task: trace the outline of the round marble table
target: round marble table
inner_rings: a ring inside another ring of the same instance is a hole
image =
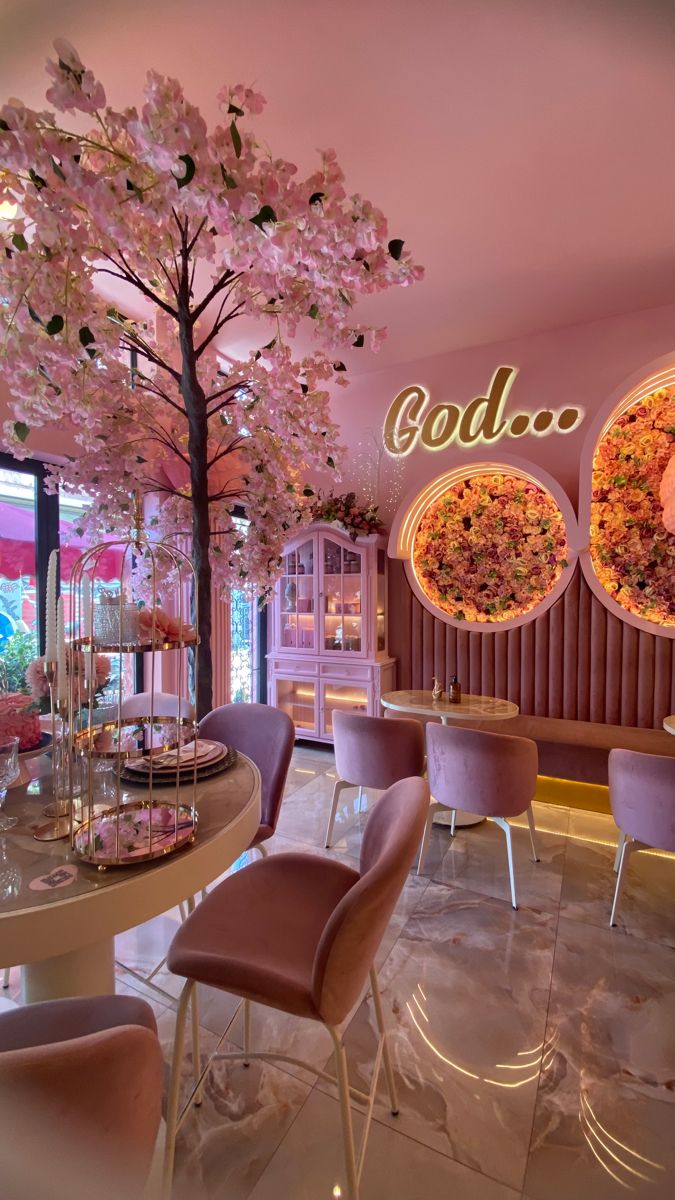
[[[417,690],[401,690],[381,695],[381,705],[392,710],[439,718],[442,724],[446,725],[453,721],[473,720],[500,721],[516,717],[519,713],[519,707],[513,702],[497,698],[468,694],[463,694],[460,703],[451,703],[446,699],[434,701],[431,691]],[[480,823],[485,818],[457,809],[455,825],[464,827]],[[451,822],[451,813],[442,811],[433,819],[436,825],[449,826]]]
[[[675,735],[675,714],[673,714],[664,718],[663,723],[664,729],[669,733]]]
[[[114,992],[114,935],[163,913],[198,892],[225,871],[249,845],[260,822],[260,775],[255,765],[241,753],[231,769],[197,785],[198,828],[192,844],[161,859],[133,867],[111,868],[101,872],[71,853],[69,840],[38,842],[32,837],[33,829],[44,823],[43,808],[51,798],[51,768],[46,757],[32,763],[34,777],[26,786],[8,793],[5,812],[19,818],[19,823],[0,838],[0,968],[21,964],[23,1000],[27,1002],[69,996]]]

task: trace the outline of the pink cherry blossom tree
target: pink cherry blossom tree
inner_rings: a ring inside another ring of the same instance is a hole
[[[298,179],[296,166],[265,151],[248,130],[247,118],[262,111],[264,98],[244,86],[224,87],[217,96],[224,121],[211,130],[176,80],[148,72],[142,109],[108,107],[103,87],[67,42],[56,41],[46,101],[59,113],[76,114],[72,129],[52,111],[35,111],[12,99],[0,109],[0,200],[17,206],[16,216],[1,224],[0,313],[2,336],[0,366],[12,394],[12,419],[4,427],[6,445],[18,458],[29,453],[31,428],[53,424],[71,429],[79,451],[70,464],[56,473],[60,487],[85,490],[95,499],[85,521],[90,535],[129,529],[134,490],[161,498],[155,524],[162,535],[190,534],[198,581],[200,657],[198,711],[211,707],[211,584],[234,585],[266,594],[278,573],[285,532],[296,519],[309,471],[335,465],[337,431],[330,419],[328,384],[345,382],[342,347],[376,345],[384,332],[358,323],[353,312],[358,295],[412,282],[422,275],[397,240],[389,240],[384,216],[361,195],[348,195],[334,151],[326,151],[310,178]],[[223,345],[232,322],[243,316],[262,319],[265,338],[244,357],[225,357]],[[301,321],[312,327],[319,347],[297,358],[290,345]],[[250,523],[244,532],[232,518],[235,504],[244,504]]]

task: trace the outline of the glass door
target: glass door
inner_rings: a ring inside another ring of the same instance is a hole
[[[321,547],[323,573],[322,590],[323,650],[326,652],[364,654],[362,599],[363,590],[362,571],[362,554],[358,551],[342,545],[328,536],[322,534]]]
[[[278,643],[281,648],[310,652],[316,652],[315,578],[314,561],[314,538],[310,537],[283,556],[283,573],[279,587],[279,613],[280,625]]]
[[[290,716],[299,734],[314,734],[318,733],[317,710],[317,682],[313,680],[279,678],[275,679],[275,692],[274,705]]]
[[[359,713],[368,714],[368,688],[364,685],[356,684],[323,682],[321,711],[322,715],[322,735],[333,736],[333,715],[335,711]]]

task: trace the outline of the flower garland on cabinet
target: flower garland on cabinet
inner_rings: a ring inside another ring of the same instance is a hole
[[[353,491],[337,497],[331,492],[326,498],[320,494],[310,509],[311,520],[317,522],[322,521],[341,525],[349,535],[352,541],[356,541],[357,537],[382,532],[384,525],[378,514],[378,506],[372,503],[359,503]]]
[[[590,555],[596,575],[610,596],[629,612],[664,626],[675,626],[675,534],[665,527],[659,495],[661,480],[675,448],[675,387],[658,389],[621,414],[601,437],[594,456],[590,540]]]
[[[413,545],[413,565],[419,585],[433,604],[457,621],[496,623],[522,616],[543,601],[556,584],[567,564],[567,538],[563,516],[552,496],[545,489],[521,477],[499,473],[480,473],[456,483],[428,508],[419,525]]]

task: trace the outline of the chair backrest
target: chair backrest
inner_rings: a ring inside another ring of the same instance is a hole
[[[199,726],[200,736],[219,740],[247,755],[257,766],[261,776],[261,824],[275,829],[279,814],[287,775],[293,750],[295,733],[293,722],[285,712],[271,706],[253,703],[232,703],[215,709],[203,718]]]
[[[154,1030],[134,1025],[124,1025],[69,1040],[6,1050],[0,1053],[0,1176],[8,1195],[82,1197],[95,1193],[102,1198],[125,1195],[140,1196],[149,1172],[161,1117],[164,1066],[160,1044]],[[45,1145],[58,1144],[58,1153],[45,1156]]]
[[[463,728],[458,724],[445,726],[429,724],[426,731],[428,780],[433,798],[448,806],[487,816],[517,816],[528,808],[535,794],[538,769],[538,753],[536,743],[530,739]]]
[[[363,714],[334,711],[333,716],[333,732],[336,767],[339,778],[355,785],[385,789],[400,779],[424,775],[424,736],[422,727],[417,721],[405,719],[394,722],[384,718],[367,716]]]
[[[121,706],[121,714],[123,718],[138,718],[149,717],[151,700],[152,697],[153,715],[163,717],[174,717],[178,716],[194,719],[195,712],[194,707],[188,700],[170,693],[154,692],[154,699],[148,691],[135,694],[124,699]]]
[[[621,749],[614,749],[610,751],[608,769],[610,802],[615,821],[623,832],[655,848],[675,852],[675,758]]]
[[[312,997],[317,1010],[325,1023],[337,1025],[345,1018],[359,998],[381,941],[420,843],[429,809],[429,789],[425,779],[415,777],[400,780],[391,786],[380,799],[368,818],[363,836],[360,865],[361,877],[347,893],[333,911],[320,939],[313,966]]]

